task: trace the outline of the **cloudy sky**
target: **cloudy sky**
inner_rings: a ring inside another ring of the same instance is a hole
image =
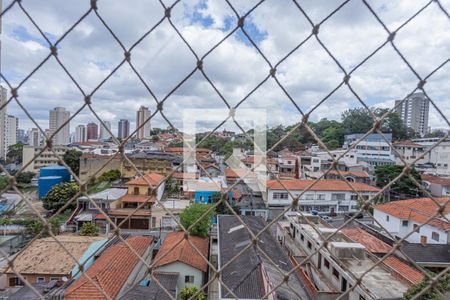
[[[124,50],[92,11],[58,45],[58,57],[86,94],[90,94],[124,58]],[[131,62],[158,100],[162,100],[195,68],[197,60],[166,19],[131,50]],[[204,71],[231,106],[236,105],[269,74],[271,68],[239,29],[204,59]],[[313,36],[277,67],[277,78],[301,110],[308,111],[339,85],[345,75]],[[320,26],[319,37],[346,70],[350,71],[386,40],[387,34],[361,0],[351,0]],[[244,27],[270,62],[274,66],[311,33],[311,25],[291,0],[267,0],[256,8],[246,19]],[[434,2],[397,33],[394,42],[420,76],[424,77],[440,64],[450,58],[450,21]],[[403,98],[417,86],[418,80],[389,43],[353,73],[350,83],[354,90],[369,106],[392,107],[395,99]],[[238,19],[232,9],[223,0],[203,1],[189,0],[178,3],[172,11],[171,20],[200,58],[235,28]],[[14,87],[20,82],[49,54],[49,45],[16,3],[3,17],[2,50],[2,73]],[[19,90],[19,99],[43,129],[48,128],[48,111],[57,106],[64,106],[73,113],[81,107],[84,100],[80,91],[52,56]],[[126,62],[92,95],[92,107],[102,119],[111,121],[115,133],[120,118],[129,118],[133,130],[137,110],[142,104],[155,111],[156,101]],[[164,9],[157,0],[98,0],[98,13],[114,32],[127,50],[164,16]],[[23,0],[22,5],[40,27],[49,41],[54,44],[89,8],[90,0]],[[227,107],[201,73],[197,71],[164,102],[164,113],[175,126],[181,126],[183,109],[202,108],[210,109]],[[290,124],[301,121],[301,115],[273,79],[271,77],[238,107],[266,109],[269,125]],[[392,32],[429,1],[416,0],[390,1],[370,1],[373,8]],[[346,86],[342,86],[310,115],[313,120],[324,118],[339,120],[343,110],[361,105]],[[450,62],[427,80],[426,90],[445,115],[450,116]],[[340,5],[342,1],[298,1],[314,24],[318,23]],[[34,126],[15,102],[7,106],[8,113],[20,117],[20,128],[27,129]],[[78,125],[94,121],[94,115],[86,108],[71,121],[71,132]],[[231,2],[241,16],[255,5],[256,1],[236,0]],[[432,107],[429,126],[446,128],[446,122]],[[167,123],[158,113],[152,121],[152,127],[167,127]],[[442,5],[450,12],[450,0],[442,0]],[[7,7],[11,0],[4,0],[3,6]],[[171,5],[171,1],[165,0],[166,5]]]

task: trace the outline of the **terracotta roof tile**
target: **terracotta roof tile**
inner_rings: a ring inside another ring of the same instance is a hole
[[[166,177],[162,175],[157,173],[149,173],[142,176],[140,177],[129,181],[127,184],[130,185],[144,185],[149,186],[148,181],[152,186],[156,186],[160,184],[165,178]]]
[[[158,253],[155,258],[155,267],[161,266],[176,262],[181,262],[191,266],[200,270],[205,273],[208,267],[207,263],[198,253],[184,237],[184,232],[172,232],[167,235]],[[208,239],[194,236],[189,236],[189,239],[192,243],[207,260],[208,254]],[[177,245],[177,244],[181,239],[182,241]]]
[[[418,198],[416,199],[402,200],[376,205],[373,207],[376,209],[403,220],[411,220],[420,223],[425,223],[430,217],[436,213],[438,207],[432,199],[428,198]],[[442,218],[434,218],[428,222],[429,225],[446,230],[450,230],[450,222],[448,222]],[[435,198],[438,203],[446,203],[449,197],[444,197],[440,198]],[[447,214],[450,213],[450,204],[447,204],[444,210],[443,214]]]
[[[117,297],[121,289],[128,279],[135,266],[140,262],[139,258],[126,246],[123,241],[107,249],[94,263],[85,273],[113,300]],[[69,300],[80,299],[103,299],[106,297],[84,276],[82,276],[69,286],[65,293],[64,297]],[[136,237],[130,237],[126,240],[137,253],[142,256],[154,240],[150,237],[134,236]]]
[[[365,246],[366,250],[372,253],[388,253],[392,247],[377,238],[364,230],[360,228],[344,228],[340,231],[350,239]]]
[[[351,185],[356,191],[365,192],[378,192],[379,188],[365,184],[356,182],[347,183],[346,181],[340,180],[332,180],[324,179],[320,180],[310,187],[309,190],[324,191],[352,191],[349,185]],[[268,189],[280,190],[284,190],[284,186],[289,190],[303,190],[307,188],[316,181],[314,180],[281,180],[283,186],[276,180],[268,180],[267,185]]]
[[[416,284],[420,282],[423,278],[423,274],[421,272],[405,263],[399,259],[393,256],[389,256],[383,261],[385,265],[386,265],[392,269],[399,275],[404,278],[412,284]]]
[[[437,184],[444,186],[450,186],[450,178],[444,178],[432,175],[427,174],[423,174],[421,177],[422,180]]]
[[[156,202],[156,198],[155,196],[137,195],[127,194],[122,197],[121,201],[127,203],[142,203],[148,200],[147,203],[154,203]]]

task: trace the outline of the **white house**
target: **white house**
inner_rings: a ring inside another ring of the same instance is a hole
[[[432,175],[424,174],[420,177],[422,178],[422,182],[426,189],[434,196],[440,197],[443,196],[450,196],[450,178],[444,178]]]
[[[203,257],[198,253],[184,237],[184,232],[172,232],[167,234],[159,251],[154,260],[155,262],[155,271],[160,272],[179,273],[177,287],[178,292],[185,287],[195,286],[200,289],[205,282],[208,266],[207,262],[208,256],[209,243],[208,239],[194,236],[189,236],[189,239],[203,256]]]
[[[432,199],[428,198],[419,198],[417,199],[401,200],[374,206],[374,210],[373,214],[376,220],[388,231],[393,235],[402,238],[411,232],[414,232],[405,239],[410,243],[435,244],[450,244],[450,222],[441,217],[433,217],[438,207]],[[450,206],[446,205],[444,212],[446,218],[450,218]],[[440,203],[444,203],[450,198],[445,197],[436,199]],[[427,224],[420,228],[418,227],[426,222]]]
[[[356,134],[346,135],[345,138],[343,148],[347,148],[351,147],[355,142],[357,144],[354,149],[356,149],[357,161],[359,162],[364,161],[369,163],[373,165],[378,165],[393,164],[395,160],[395,157],[392,151],[392,148],[388,142],[392,142],[392,134],[388,133],[382,135],[378,134],[370,134],[366,137],[360,141],[359,141],[365,134]]]
[[[300,196],[299,207],[301,211],[308,211],[315,210],[326,213],[345,213],[358,211],[358,197],[352,188],[363,196],[364,199],[367,199],[378,192],[379,188],[362,183],[354,182],[348,182],[341,180],[327,180],[323,179],[315,183],[315,180],[270,180],[267,184],[267,196],[269,209],[273,212],[283,209],[291,204],[293,200],[291,196],[297,197],[303,192],[305,193]]]
[[[413,162],[425,152],[426,147],[408,140],[403,141],[393,142],[394,149],[398,152],[400,156],[399,155],[395,153],[396,157],[395,160],[396,164],[400,165],[404,164],[402,160],[402,159],[407,163],[411,163]],[[426,162],[425,161],[424,157],[416,162],[417,164]]]

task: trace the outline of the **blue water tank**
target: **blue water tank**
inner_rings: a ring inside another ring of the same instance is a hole
[[[40,176],[38,182],[38,191],[39,199],[40,199],[44,198],[53,186],[61,183],[64,182],[63,178],[60,176],[43,176],[45,177]]]
[[[70,181],[71,176],[69,172],[66,168],[67,167],[57,165],[53,165],[53,166],[42,167],[40,170],[40,177],[57,176],[61,176],[64,182],[66,182]]]

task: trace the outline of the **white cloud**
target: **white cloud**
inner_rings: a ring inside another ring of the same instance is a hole
[[[124,57],[121,47],[92,12],[59,45],[58,56],[85,92],[90,93]],[[166,20],[132,50],[131,62],[160,101],[196,66],[196,59]],[[338,85],[344,74],[313,37],[277,67],[277,76],[298,106],[304,111],[308,111]],[[320,27],[319,37],[347,71],[351,69],[387,39],[387,34],[361,1],[351,1]],[[269,74],[269,67],[255,49],[239,35],[234,34],[203,60],[205,72],[230,104],[235,105]],[[245,26],[249,33],[258,38],[258,46],[274,65],[311,33],[311,25],[291,1],[267,0],[252,12]],[[432,3],[426,10],[397,33],[394,43],[423,77],[450,56],[450,20]],[[391,107],[395,99],[402,98],[416,86],[418,81],[391,46],[387,45],[355,72],[349,82],[366,103],[380,107]],[[225,36],[237,22],[235,15],[225,1],[191,1],[180,2],[172,11],[172,20],[194,50],[200,57]],[[2,72],[15,85],[37,66],[49,51],[40,34],[16,5],[3,18],[4,30],[2,41]],[[55,106],[65,106],[73,112],[83,104],[83,98],[78,89],[52,57],[19,91],[21,101],[44,128],[48,127],[48,111]],[[141,105],[148,105],[153,112],[156,108],[155,100],[126,63],[93,96],[93,107],[103,119],[111,121],[115,130],[118,119],[127,118],[134,124],[135,110]],[[148,31],[165,13],[159,2],[135,0],[125,1],[98,1],[98,12],[127,49]],[[89,7],[89,1],[27,0],[22,3],[45,33],[53,40],[59,38]],[[181,125],[181,108],[225,108],[224,103],[198,71],[168,98],[164,106],[164,114],[177,126]],[[288,124],[300,121],[300,113],[270,77],[241,107],[267,108],[270,125]],[[386,1],[370,2],[390,30],[395,29],[427,2],[421,1]],[[360,105],[345,85],[311,115],[314,120],[322,118],[339,119],[343,110]],[[429,79],[425,89],[446,116],[450,115],[450,72],[448,65]],[[311,1],[299,2],[315,25],[339,5],[332,1]],[[72,129],[79,124],[94,120],[93,114],[86,109],[72,121]],[[27,128],[33,126],[15,104],[7,109],[21,118],[21,127]],[[445,127],[445,121],[433,109],[430,113],[430,127]],[[256,1],[232,1],[239,14],[245,13]],[[154,127],[166,127],[167,124],[159,114],[152,122]],[[27,34],[17,35],[18,26],[25,28]],[[450,3],[445,0],[444,5],[450,9]]]

